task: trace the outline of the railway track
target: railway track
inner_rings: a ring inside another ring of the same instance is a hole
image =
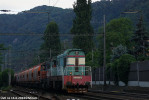
[[[26,100],[52,100],[48,98],[40,95],[36,93],[32,93],[27,91],[17,90],[12,90],[11,92],[19,96],[21,100],[23,98]]]
[[[106,94],[95,93],[87,92],[89,93],[79,94],[70,94],[73,96],[81,98],[87,100],[126,100],[128,99],[121,98],[117,98],[117,96],[114,96]]]
[[[69,94],[64,92],[54,91],[44,91],[43,94],[48,93],[48,95],[50,94],[54,95],[55,93],[60,99],[57,100],[149,100],[149,95],[147,94],[142,94],[130,93],[122,92],[124,93],[114,92],[110,92],[94,91],[89,91],[88,93],[76,94]],[[26,89],[25,87],[24,91],[22,88],[23,91],[17,90],[18,91],[23,92],[27,94],[31,94],[33,96],[38,97],[40,93],[41,96],[38,98],[41,100],[49,100],[52,98],[50,97],[48,98],[43,96],[40,92],[43,90],[31,89]]]
[[[109,100],[111,99],[103,98],[105,97],[95,96],[94,94],[94,96],[83,94],[69,94],[72,96],[80,98],[79,100],[83,100],[81,99],[88,100]]]
[[[120,100],[149,100],[149,95],[147,94],[132,93],[120,92],[115,92],[117,91],[110,92],[96,91],[90,91],[86,94],[89,95],[93,95],[97,93],[98,94],[103,97],[107,98],[108,100],[108,98],[110,99],[117,100],[115,99]]]
[[[9,100],[7,99],[12,100],[12,99],[15,100],[19,100],[17,98],[20,96],[16,94],[9,91],[0,91],[0,100]],[[15,98],[14,99],[14,97],[15,97]]]

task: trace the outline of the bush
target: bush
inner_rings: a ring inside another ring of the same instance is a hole
[[[149,57],[148,57],[141,55],[139,56],[138,56],[137,60],[140,61],[142,61],[149,60]]]
[[[12,87],[11,86],[7,86],[5,87],[1,87],[1,90],[5,91],[9,91]]]
[[[2,83],[2,72],[0,72],[0,86],[1,88],[3,84]]]
[[[3,87],[3,88],[8,87],[9,83],[8,79],[9,79],[8,73],[10,70],[11,74],[11,79],[12,81],[14,77],[14,73],[13,70],[9,69],[6,69],[2,72],[0,72],[0,88]]]
[[[118,65],[118,71],[119,79],[127,85],[128,83],[128,79],[130,67],[130,64],[135,61],[136,61],[134,56],[128,54],[124,54],[126,55],[122,55],[119,59],[117,67]]]
[[[130,64],[135,61],[136,61],[134,56],[133,56],[129,54],[125,54],[123,55],[118,59],[114,60],[115,61],[111,64],[113,75],[114,73],[114,80],[116,85],[118,85],[118,81],[121,81],[125,83],[126,86],[128,83],[128,79],[130,67]]]

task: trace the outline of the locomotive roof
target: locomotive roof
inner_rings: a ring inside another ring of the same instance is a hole
[[[57,58],[63,57],[67,55],[69,55],[67,54],[71,51],[83,51],[80,49],[68,49],[64,51],[65,52],[57,56]]]

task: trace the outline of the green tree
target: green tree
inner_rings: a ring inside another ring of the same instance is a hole
[[[106,26],[106,57],[107,63],[110,63],[111,56],[112,54],[112,50],[117,47],[117,46],[121,44],[121,45],[125,46],[128,50],[131,49],[132,45],[130,42],[130,40],[132,36],[133,31],[131,30],[133,30],[132,23],[128,18],[117,18],[119,19],[114,19],[109,22]],[[103,53],[103,35],[100,35],[103,33],[100,33],[99,38],[98,36],[99,44],[99,50],[101,54],[100,55],[104,54]],[[99,59],[101,59],[98,61],[102,61],[103,57],[102,55]],[[99,63],[102,64],[102,63],[103,62]]]
[[[130,41],[133,31],[132,23],[130,19],[126,18],[117,18],[119,19],[114,19],[109,22],[106,27],[107,43],[106,45],[108,49],[113,49],[111,48],[116,47],[121,44],[122,45],[128,47],[126,48],[131,48],[129,47],[130,45]]]
[[[137,28],[136,32],[135,32],[133,37],[132,40],[133,42],[134,40],[134,45],[135,43],[133,50],[134,48],[134,54],[136,58],[136,59],[141,60],[138,58],[143,58],[141,57],[145,58],[147,55],[149,48],[148,50],[148,45],[149,45],[147,41],[149,38],[146,31],[145,30],[143,23],[143,17],[141,16],[140,20],[139,18],[139,23],[137,24]]]
[[[96,51],[91,52],[87,53],[86,58],[86,65],[88,66],[95,67],[93,68],[99,67],[99,55],[100,57],[99,53],[100,55],[99,51],[96,50]]]
[[[0,86],[1,88],[3,84],[1,83],[3,82],[2,79],[2,72],[0,72]]]
[[[112,50],[111,61],[115,61],[113,60],[117,59],[124,54],[126,54],[128,52],[126,47],[121,45],[122,44],[119,45],[115,48]]]
[[[13,80],[14,76],[14,71],[10,69],[6,69],[2,72],[0,72],[0,87],[3,87],[1,86],[6,87],[8,86],[9,78],[8,74],[10,71],[11,75],[11,80]]]
[[[127,86],[128,83],[128,79],[130,67],[130,64],[135,61],[136,61],[134,56],[127,54],[122,55],[120,58],[119,57],[117,68],[118,66],[118,73],[120,81],[124,82]]]
[[[8,71],[6,70],[5,69],[2,73],[2,80],[3,86],[8,86]]]
[[[87,53],[92,50],[93,46],[94,48],[93,43],[93,29],[90,23],[92,11],[91,6],[91,0],[76,0],[78,1],[74,4],[73,8],[74,6],[74,11],[76,15],[75,19],[73,21],[73,26],[71,30],[71,33],[74,35],[73,40],[73,44],[74,48],[79,48],[83,50]]]
[[[114,81],[117,86],[118,84],[118,82],[121,81],[125,83],[126,86],[128,83],[128,78],[129,74],[130,66],[131,63],[136,61],[135,57],[129,54],[125,54],[121,56],[120,57],[120,58],[115,59],[113,62],[108,64],[106,72],[107,72],[108,79],[109,77],[110,79],[110,74],[109,74],[111,71],[114,76]]]
[[[59,54],[61,50],[61,46],[60,42],[59,33],[58,25],[54,22],[50,22],[47,26],[47,27],[44,33],[44,37],[43,38],[44,42],[41,46],[40,49],[42,53],[41,52],[40,58],[41,56],[41,61],[44,61],[48,59],[48,57],[49,59],[51,54],[51,57],[55,56]],[[50,55],[50,51],[51,49],[51,53]]]
[[[118,77],[119,79],[118,74],[118,66],[119,60],[118,59],[123,55],[128,53],[127,49],[124,45],[123,47],[121,44],[119,45],[115,48],[112,50],[112,55],[111,56],[110,63],[107,64],[106,72],[107,76],[107,79],[111,80],[110,77],[111,79],[111,74],[113,71],[114,75],[115,84],[118,85]]]
[[[1,50],[6,50],[6,49],[3,44],[0,44],[0,73],[1,71],[1,64],[3,63],[2,60],[2,55]]]

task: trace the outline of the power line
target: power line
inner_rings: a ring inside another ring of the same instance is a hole
[[[19,33],[0,33],[0,35],[7,36],[42,36],[44,34],[37,34],[33,33],[29,34]]]
[[[57,6],[55,5],[60,1],[58,0],[57,0],[53,6]]]
[[[42,36],[45,34],[41,33],[43,34],[39,33],[31,33],[27,34],[23,33],[0,33],[1,36]],[[53,34],[52,32],[52,35],[45,35],[48,36],[91,36],[104,35],[102,34]],[[50,34],[50,33],[49,32],[49,34]]]

